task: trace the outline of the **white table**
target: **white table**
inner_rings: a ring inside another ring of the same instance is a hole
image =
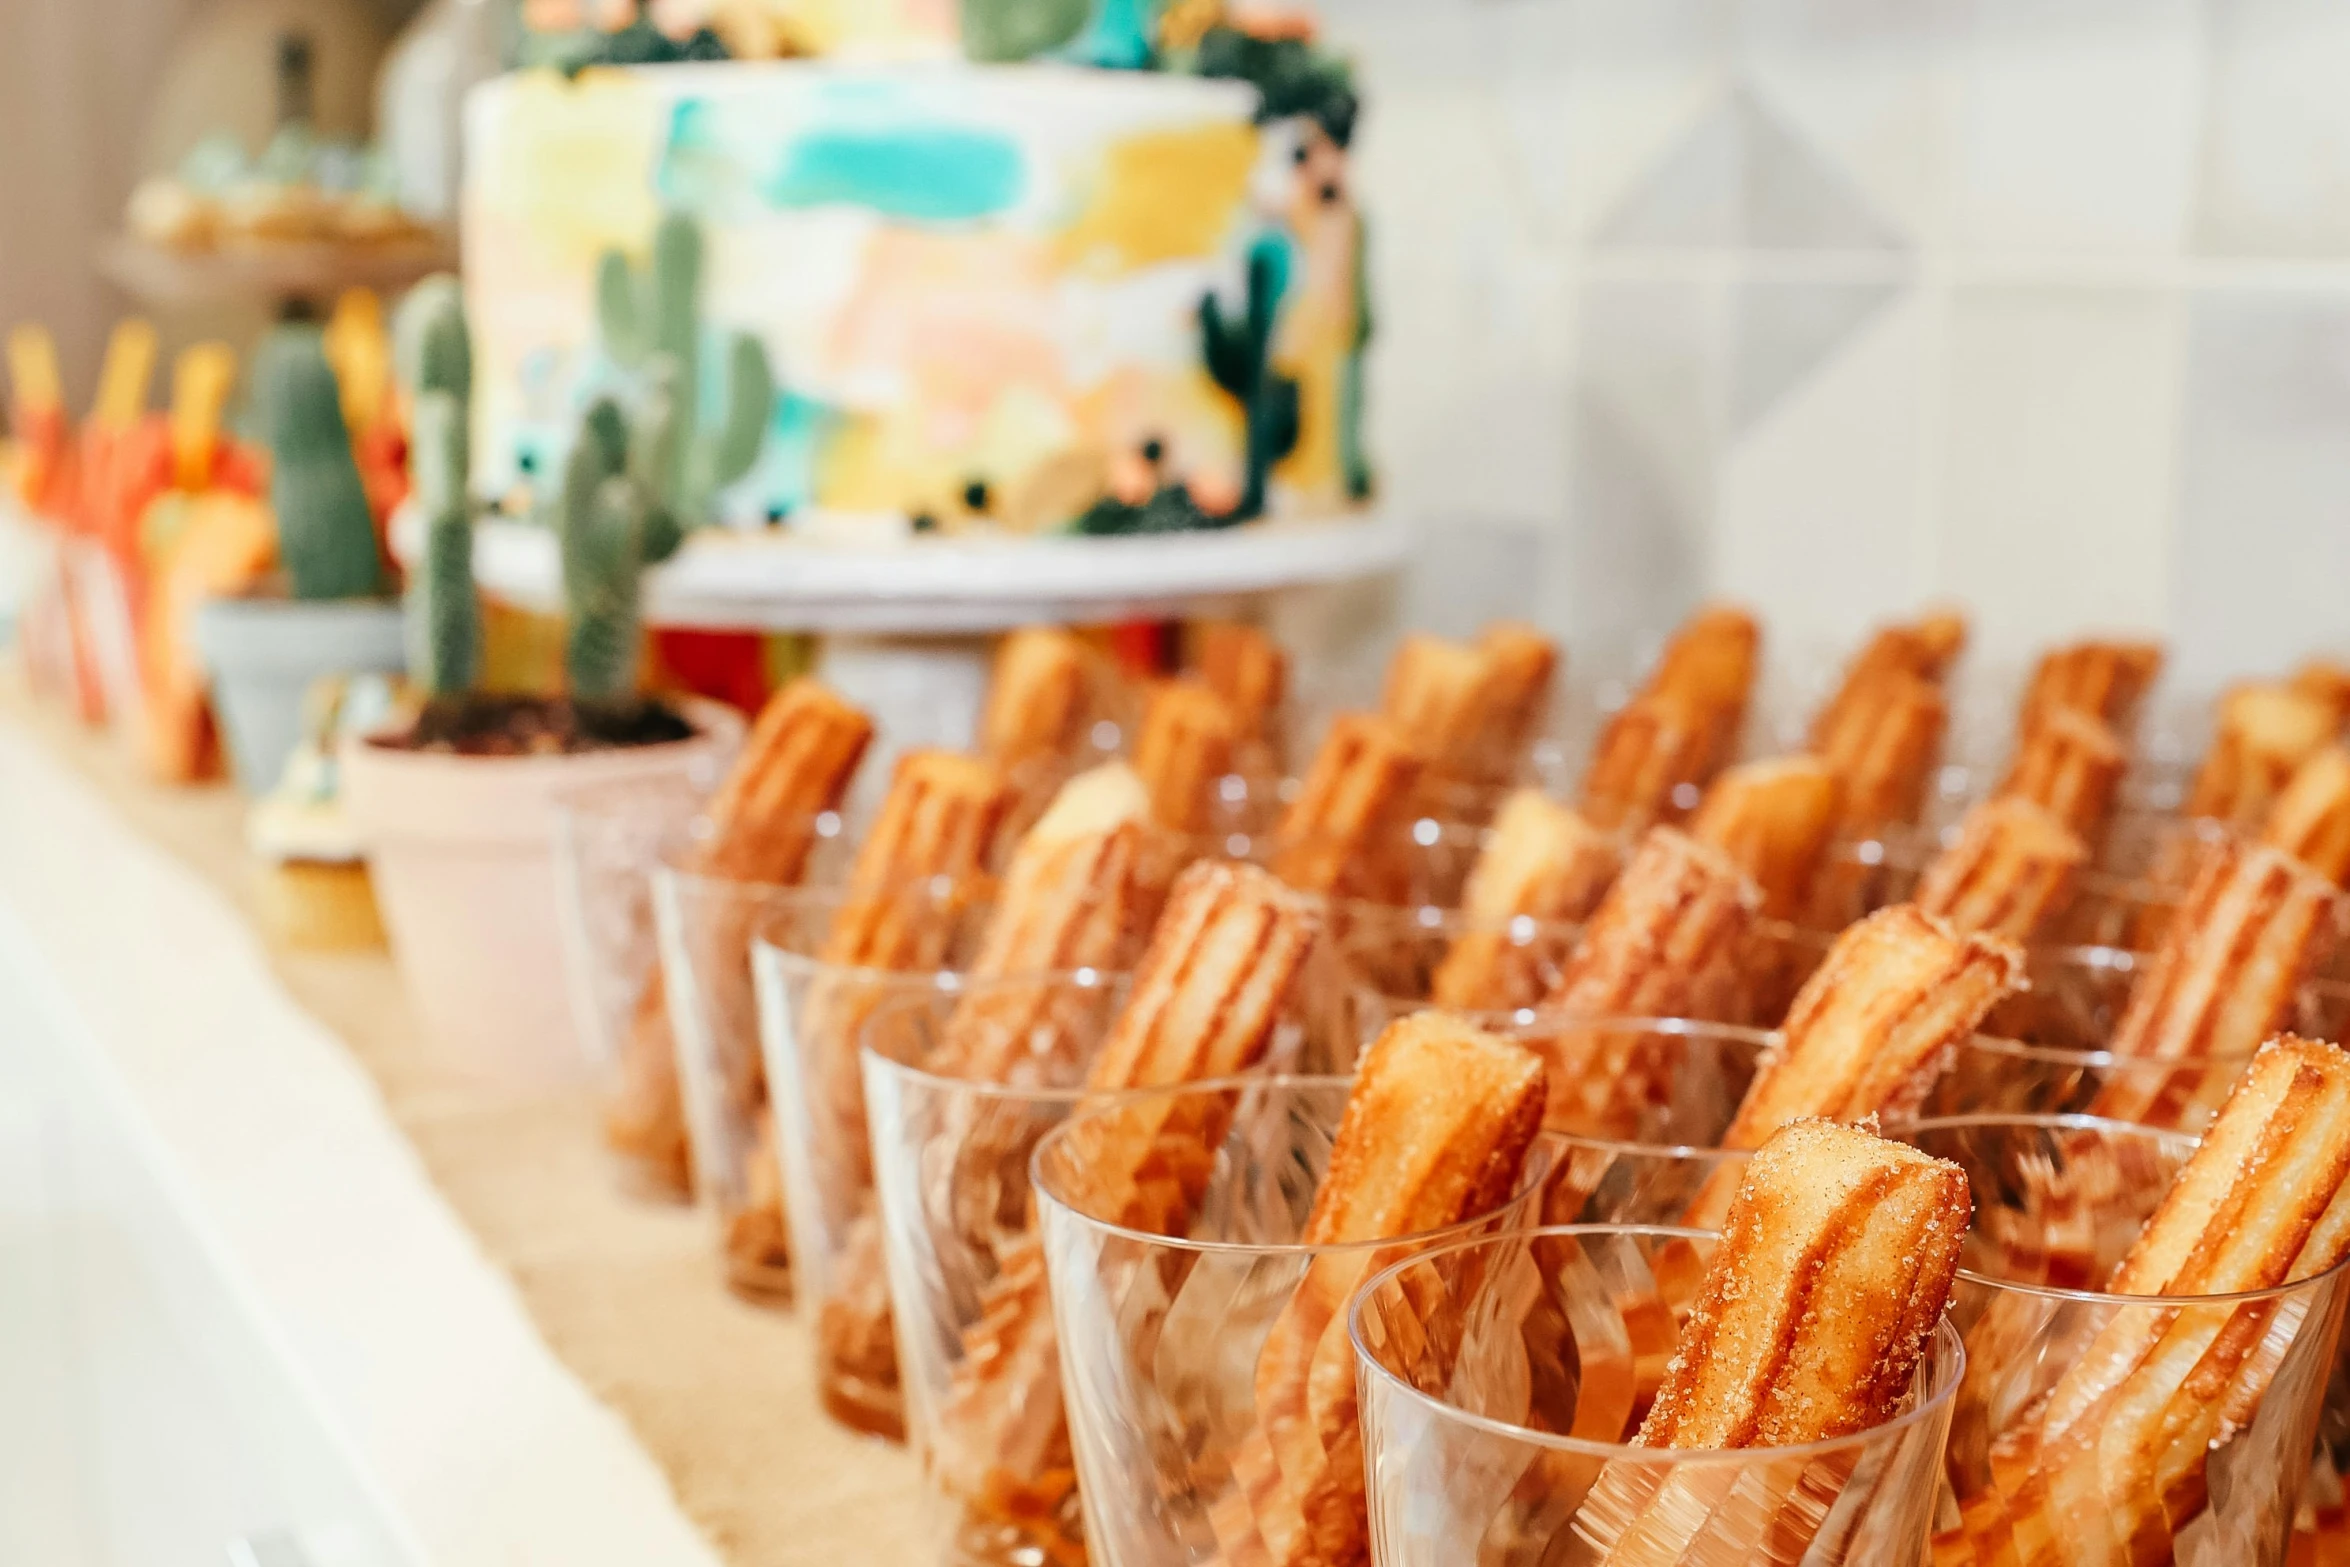
[[[549,1352],[514,1294],[433,1187],[369,1080],[334,1037],[292,1005],[247,926],[216,892],[140,838],[12,721],[0,718],[0,1561],[102,1567],[217,1567],[240,1538],[263,1567],[717,1567],[635,1438]]]

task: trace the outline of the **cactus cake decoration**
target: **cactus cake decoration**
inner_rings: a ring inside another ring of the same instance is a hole
[[[292,596],[306,601],[378,596],[388,588],[374,526],[342,411],[339,386],[326,358],[319,329],[308,326],[277,327],[264,347],[261,380],[264,422],[272,461],[270,497],[279,532],[279,553]]]
[[[1245,424],[1245,480],[1236,520],[1246,520],[1264,513],[1269,472],[1296,444],[1299,432],[1298,384],[1271,367],[1272,342],[1286,281],[1287,258],[1279,240],[1268,234],[1253,244],[1248,257],[1244,306],[1237,320],[1228,315],[1216,294],[1205,295],[1199,306],[1204,356],[1211,378],[1242,405]]]
[[[409,457],[412,489],[424,524],[424,547],[407,589],[410,676],[431,696],[455,696],[470,690],[476,676],[480,646],[479,613],[472,572],[473,523],[468,487],[471,356],[460,286],[455,278],[442,274],[419,283],[403,301],[395,319],[394,346],[396,369],[412,403]]]
[[[606,251],[599,261],[595,292],[598,329],[607,356],[642,386],[667,364],[669,445],[650,477],[664,510],[685,527],[708,521],[715,494],[747,475],[758,456],[774,406],[777,387],[763,346],[749,333],[727,335],[719,405],[706,419],[699,403],[703,385],[701,295],[704,247],[699,226],[689,215],[671,213],[656,228],[648,266],[640,273],[619,250]]]

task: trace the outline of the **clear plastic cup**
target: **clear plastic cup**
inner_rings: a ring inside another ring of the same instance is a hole
[[[1968,1171],[1975,1209],[1950,1318],[1967,1341],[1968,1369],[1956,1402],[1935,1536],[1936,1560],[2157,1561],[2189,1567],[2284,1567],[2335,1351],[2345,1295],[2343,1267],[2277,1288],[2223,1296],[2122,1296],[2101,1289],[2196,1146],[2184,1133],[2077,1117],[1960,1116],[1920,1122],[1899,1132],[1905,1140]]]
[[[813,1313],[820,1397],[827,1412],[852,1429],[894,1440],[903,1437],[903,1400],[890,1312],[858,1051],[866,1023],[892,1002],[938,1000],[950,1004],[968,985],[964,968],[977,948],[989,910],[957,902],[951,889],[915,889],[907,895],[938,898],[929,912],[941,934],[942,967],[909,973],[831,963],[819,956],[841,900],[804,896],[770,912],[755,941],[752,961],[758,1000],[759,1032],[782,1161],[782,1183],[798,1297]],[[1011,980],[1049,998],[1092,975],[1027,975]]]
[[[1127,1567],[1169,1567],[1209,1560],[1293,1560],[1301,1508],[1313,1508],[1318,1536],[1341,1560],[1362,1532],[1361,1458],[1344,1321],[1345,1302],[1362,1280],[1402,1255],[1457,1237],[1524,1226],[1549,1168],[1548,1146],[1537,1141],[1516,1194],[1493,1212],[1435,1233],[1361,1245],[1309,1246],[1299,1243],[1349,1090],[1346,1079],[1272,1077],[1131,1094],[1080,1110],[1039,1143],[1033,1168],[1060,1344],[1062,1385],[1092,1556]]]
[[[1804,1446],[1723,1450],[1658,1449],[1632,1445],[1675,1331],[1672,1275],[1705,1268],[1716,1239],[1710,1232],[1668,1227],[1580,1225],[1455,1240],[1394,1264],[1361,1289],[1351,1310],[1375,1560],[1379,1567],[1550,1567],[1554,1564],[1779,1562],[1816,1567],[1908,1567],[1919,1562],[1933,1518],[1935,1479],[1965,1356],[1949,1324],[1937,1326],[1897,1416],[1864,1432]]]
[[[1054,1020],[1048,1047],[990,1051],[1021,1060],[1017,1083],[973,1079],[975,1048],[959,1018],[1000,1014],[997,1007],[962,1008],[1006,987],[985,985],[898,998],[878,1008],[864,1029],[863,1082],[908,1438],[924,1462],[938,1561],[981,1567],[1084,1560],[1083,1529],[1060,1400],[1057,1353],[1029,1178],[1030,1156],[1040,1138],[1086,1100],[1084,1074],[1126,994],[1122,979],[1082,974],[1062,982],[1042,1010]],[[1018,1012],[1034,1012],[1035,986],[1013,980]]]
[[[608,1089],[607,1138],[627,1190],[679,1202],[692,1196],[692,1172],[673,1055],[666,1040],[640,1041],[641,1029],[665,1029],[650,877],[664,850],[685,831],[707,796],[710,781],[664,776],[585,786],[567,793],[557,802],[555,848],[559,924],[568,990],[579,1034]]]
[[[1923,1112],[1930,1117],[1975,1114],[2084,1115],[2197,1133],[2212,1119],[2252,1059],[2253,1051],[2225,1052],[2180,1061],[2040,1045],[1979,1034],[1962,1043],[1928,1095]]]

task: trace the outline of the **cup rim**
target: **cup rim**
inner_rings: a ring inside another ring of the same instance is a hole
[[[842,890],[843,883],[835,881],[819,885],[804,881],[786,883],[721,875],[688,862],[688,853],[706,843],[705,830],[713,824],[707,811],[699,808],[664,833],[650,868],[653,877],[668,876],[687,883],[726,886],[748,894],[777,895],[803,891]],[[848,817],[838,809],[826,809],[800,818],[814,823],[818,829],[810,844],[839,841],[851,827]]]
[[[1424,1249],[1427,1242],[1482,1227],[1528,1198],[1537,1196],[1551,1172],[1553,1140],[1539,1131],[1530,1143],[1520,1180],[1507,1200],[1484,1212],[1435,1229],[1370,1240],[1311,1244],[1300,1242],[1250,1242],[1167,1236],[1099,1219],[1059,1196],[1045,1176],[1046,1153],[1087,1120],[1131,1104],[1183,1095],[1305,1088],[1327,1089],[1345,1095],[1356,1081],[1352,1075],[1259,1072],[1152,1087],[1101,1091],[1042,1136],[1030,1157],[1029,1182],[1039,1202],[1062,1210],[1092,1231],[1190,1255],[1323,1257],[1357,1255],[1397,1247]]]
[[[1846,1435],[1803,1444],[1709,1449],[1647,1448],[1541,1431],[1470,1411],[1414,1387],[1388,1368],[1365,1344],[1362,1332],[1363,1310],[1377,1292],[1409,1268],[1445,1254],[1507,1242],[1649,1235],[1667,1239],[1718,1241],[1720,1232],[1675,1225],[1600,1224],[1557,1225],[1467,1237],[1425,1247],[1375,1273],[1356,1290],[1345,1308],[1348,1338],[1358,1368],[1366,1368],[1390,1387],[1445,1418],[1491,1434],[1550,1450],[1610,1460],[1659,1463],[1743,1464],[1809,1458],[1859,1445],[1938,1417],[1938,1412],[1952,1406],[1968,1365],[1964,1340],[1945,1312],[1938,1317],[1929,1344],[1953,1357],[1947,1377],[1911,1408],[1889,1420]]]
[[[1086,975],[1109,981],[1130,977],[1130,970],[1090,968],[1011,972],[998,975],[974,975],[969,968],[939,968],[893,969],[828,962],[811,954],[793,951],[770,940],[763,931],[754,933],[749,946],[754,975],[766,967],[831,979],[841,979],[904,991],[904,996],[885,996],[880,1006],[894,1006],[921,994],[962,994],[974,986],[1018,982],[1033,984],[1075,981]]]
[[[2276,1300],[2309,1291],[2350,1269],[2348,1255],[2322,1272],[2261,1289],[2213,1294],[2116,1294],[2107,1291],[2007,1280],[1961,1265],[1957,1275],[1966,1282],[2002,1292],[2048,1300],[2113,1304],[2154,1309],[2232,1306]],[[1916,1145],[1912,1139],[1921,1132],[1979,1127],[2028,1127],[2059,1131],[2091,1131],[2182,1142],[2191,1150],[2202,1142],[2199,1134],[2092,1116],[2033,1113],[1971,1112],[1957,1115],[1915,1118],[1887,1126],[1887,1136]]]
[[[2127,1071],[2190,1071],[2213,1065],[2248,1064],[2259,1049],[2212,1052],[2191,1057],[2164,1057],[2119,1052],[2108,1048],[2078,1049],[2062,1046],[2034,1044],[2007,1036],[1978,1032],[1959,1042],[1958,1050],[1972,1050],[2016,1060],[2045,1061],[2067,1065],[2118,1068]],[[1936,1119],[1957,1119],[1953,1115]]]
[[[1130,971],[1080,969],[1067,971],[989,976],[955,987],[941,987],[924,995],[908,991],[886,997],[858,1028],[858,1056],[861,1075],[883,1070],[898,1079],[936,1091],[957,1093],[988,1102],[1015,1102],[1046,1105],[1073,1104],[1096,1098],[1112,1098],[1123,1092],[1148,1092],[1094,1089],[1083,1083],[1058,1086],[1024,1086],[955,1076],[900,1061],[871,1045],[869,1037],[879,1024],[892,1013],[910,1013],[946,994],[965,996],[982,989],[1047,986],[1063,986],[1114,997],[1120,985],[1131,978]]]

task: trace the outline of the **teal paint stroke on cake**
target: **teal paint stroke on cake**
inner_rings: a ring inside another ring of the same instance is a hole
[[[764,186],[765,199],[780,209],[846,204],[914,222],[961,222],[990,218],[1015,207],[1027,179],[1021,148],[1010,137],[991,130],[936,122],[883,126],[832,126],[806,130],[786,147],[777,170]]]
[[[743,156],[759,140],[739,115],[727,115],[723,106],[706,100],[686,98],[671,109],[669,128],[655,173],[655,187],[665,207],[692,212],[709,219],[738,220],[757,215],[763,204],[755,179]]]

